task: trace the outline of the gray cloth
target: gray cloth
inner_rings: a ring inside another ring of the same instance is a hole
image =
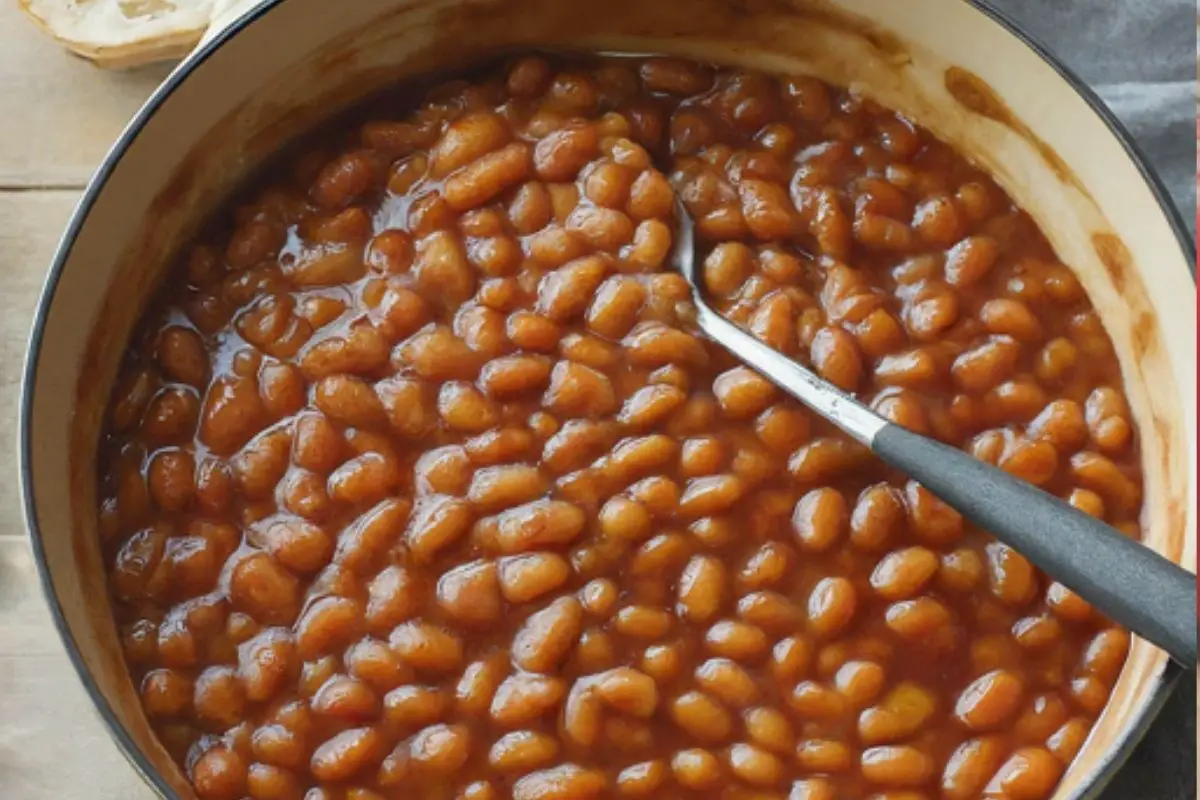
[[[992,4],[1021,24],[1094,88],[1127,126],[1168,188],[1195,236],[1196,202],[1196,0],[992,0]],[[1188,674],[1147,737],[1104,795],[1102,800],[1187,800],[1196,798],[1196,686],[1194,676]]]
[[[990,0],[991,4],[1011,18],[1045,45],[1098,92],[1126,125],[1169,190],[1194,236],[1196,200],[1196,143],[1197,9],[1195,0]]]

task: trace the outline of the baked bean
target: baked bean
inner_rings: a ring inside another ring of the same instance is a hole
[[[1050,481],[1058,470],[1058,453],[1052,444],[1042,441],[1033,441],[1023,438],[1010,440],[998,461],[998,465],[1007,472],[1034,485],[1043,485]]]
[[[662,609],[644,605],[625,606],[618,611],[613,620],[614,630],[623,635],[631,638],[643,640],[654,640],[662,638],[670,629],[672,623],[670,614]]]
[[[938,571],[940,565],[938,557],[931,551],[922,547],[913,547],[892,552],[879,562],[871,576],[871,585],[880,596],[889,601],[910,599],[918,595]]]
[[[650,796],[661,787],[667,778],[667,766],[662,760],[653,760],[632,765],[623,769],[616,778],[616,790],[621,797],[643,797]]]
[[[947,282],[956,287],[968,287],[979,283],[991,270],[995,264],[999,254],[999,246],[995,239],[984,236],[976,236],[964,239],[953,247],[947,254],[945,269],[945,275]]]
[[[389,643],[393,650],[408,664],[420,672],[443,673],[456,669],[462,661],[462,645],[458,638],[445,630],[428,623],[411,621],[402,623],[393,629],[389,637]]]
[[[948,609],[939,601],[929,597],[921,597],[916,599],[903,601],[892,604],[887,610],[885,617],[888,627],[901,638],[913,641],[924,639],[951,622],[951,615]]]
[[[1048,748],[1064,765],[1072,762],[1083,745],[1090,729],[1090,724],[1086,719],[1078,717],[1067,722],[1052,735],[1046,742]]]
[[[524,774],[548,765],[556,759],[560,747],[554,738],[534,731],[517,731],[503,736],[494,743],[489,751],[488,762],[492,768],[502,773]]]
[[[549,385],[544,396],[544,403],[548,409],[564,417],[579,417],[596,418],[605,416],[615,410],[618,404],[613,387],[608,377],[595,369],[573,361],[566,360],[557,362],[551,373]]]
[[[775,755],[752,744],[736,743],[729,748],[728,755],[730,769],[734,776],[753,786],[762,787],[770,787],[781,783],[784,775],[784,765]]]
[[[905,682],[896,686],[885,696],[880,704],[863,711],[858,720],[859,739],[868,745],[890,744],[904,740],[921,730],[937,710],[937,701],[927,689],[912,683]]]
[[[999,792],[1019,800],[1031,800],[1048,796],[1053,790],[1063,772],[1063,764],[1048,751],[1039,747],[1021,748],[1005,762],[995,774],[985,790],[988,794]]]
[[[560,343],[559,350],[562,357],[599,371],[611,370],[617,366],[621,360],[620,351],[616,346],[591,335],[575,333],[567,335]]]
[[[1009,606],[1020,608],[1032,601],[1038,590],[1037,577],[1033,567],[1025,558],[1005,545],[998,543],[991,543],[986,549],[991,587],[996,597]]]
[[[535,672],[549,673],[561,662],[577,639],[582,625],[582,607],[576,598],[564,597],[555,601],[544,609],[531,615],[513,638],[512,653],[514,662],[523,668]]]
[[[716,654],[737,661],[751,662],[757,660],[766,653],[770,646],[769,641],[763,632],[756,627],[739,621],[724,620],[718,622],[709,628],[705,637],[705,642],[709,650]]]
[[[566,687],[561,679],[526,673],[518,673],[507,678],[497,687],[492,700],[489,713],[492,721],[501,728],[518,728],[534,722],[557,707],[562,701],[566,693]]]
[[[351,729],[340,732],[317,747],[311,758],[310,765],[313,774],[318,780],[331,782],[345,780],[351,777],[362,769],[383,758],[385,746],[383,736],[373,727]]]
[[[777,350],[790,351],[797,338],[796,323],[792,309],[792,298],[781,291],[773,291],[762,300],[750,316],[749,329],[759,341]],[[828,361],[830,368],[836,363],[842,367],[848,366],[849,361]],[[847,354],[846,349],[831,351],[840,359]],[[829,355],[830,351],[821,349],[822,355]],[[810,346],[815,342],[809,341]]]
[[[788,470],[796,481],[804,485],[810,485],[830,481],[844,474],[865,461],[870,452],[855,443],[843,439],[831,437],[820,437],[803,445],[793,453],[788,463]]]
[[[496,622],[500,618],[502,611],[501,593],[497,568],[493,562],[477,561],[468,563],[445,572],[438,581],[436,592],[439,607],[457,624],[467,627],[485,627]]]
[[[796,759],[804,772],[833,774],[847,771],[853,764],[853,756],[849,748],[841,742],[830,740],[807,740],[800,743],[796,750]]]
[[[600,675],[596,680],[596,695],[610,707],[623,714],[639,718],[648,718],[653,715],[658,704],[658,691],[654,680],[645,674],[629,667],[619,667]]]
[[[838,672],[834,676],[834,685],[842,695],[856,708],[863,708],[874,700],[883,688],[884,675],[883,668],[870,661],[847,661],[838,668]]]
[[[290,633],[278,628],[268,628],[239,647],[238,654],[238,674],[244,686],[247,698],[252,701],[266,701],[281,690],[285,684],[294,679],[299,667],[294,641]]]
[[[1025,688],[1018,676],[1004,670],[996,670],[980,677],[962,692],[957,701],[955,712],[957,718],[974,731],[992,731],[1003,724],[1017,711]]]
[[[785,79],[666,57],[529,56],[433,87],[411,115],[367,122],[300,152],[275,185],[254,192],[184,251],[179,272],[129,346],[100,441],[98,520],[122,647],[151,724],[202,798],[378,800],[392,794],[475,800],[719,795],[726,800],[1048,798],[1104,708],[1131,647],[1128,635],[912,481],[903,483],[866,448],[832,429],[696,331],[693,287],[671,268],[676,196],[696,222],[705,295],[715,310],[772,349],[796,358],[891,422],[966,450],[1136,538],[1143,491],[1137,431],[1105,323],[1032,221],[989,178],[920,128],[860,95],[808,78]]]
[[[507,510],[496,516],[479,521],[476,525],[476,534],[483,536],[485,541],[503,554],[515,555],[545,546],[560,545],[574,540],[584,527],[584,514],[579,508],[567,502],[552,500],[537,500]]]
[[[145,674],[140,687],[140,695],[147,712],[151,717],[168,718],[182,715],[192,704],[194,691],[192,681],[176,670],[168,669],[157,669]]]
[[[475,377],[480,367],[480,358],[467,344],[449,329],[441,326],[427,326],[400,344],[393,353],[393,360],[410,366],[420,377],[430,380],[466,379]],[[483,388],[491,394],[497,394],[488,386],[496,379],[485,370],[481,377]]]
[[[513,783],[512,794],[513,800],[593,800],[601,795],[607,786],[607,781],[603,773],[586,769],[574,764],[565,764],[554,767],[529,773]]]
[[[1037,342],[1042,336],[1042,326],[1027,305],[1018,300],[1006,298],[998,298],[986,302],[979,311],[979,319],[991,333],[1008,336],[1022,342]]]
[[[1059,640],[1062,634],[1062,626],[1054,617],[1047,615],[1033,617],[1025,617],[1015,623],[1012,630],[1013,638],[1023,647],[1034,650],[1046,647]]]
[[[298,653],[305,659],[311,659],[324,654],[355,639],[361,632],[363,609],[357,601],[343,597],[325,597],[310,605],[296,623],[296,640]]]
[[[250,764],[246,780],[246,786],[250,796],[258,800],[284,800],[288,798],[300,796],[302,790],[299,781],[294,774],[283,768],[261,763]]]
[[[1086,487],[1098,493],[1110,507],[1123,512],[1134,507],[1141,501],[1141,488],[1121,471],[1109,458],[1089,451],[1082,451],[1073,455],[1070,461],[1071,470],[1076,479]]]
[[[658,384],[646,386],[633,393],[625,402],[617,417],[619,422],[634,429],[643,430],[653,428],[671,417],[687,401],[687,394],[674,386]]]
[[[947,762],[942,777],[942,791],[947,800],[968,800],[980,795],[992,775],[996,772],[1004,756],[1004,743],[998,738],[983,737],[969,740],[960,745]]]
[[[861,356],[853,337],[843,329],[835,327],[826,327],[818,331],[811,344],[810,359],[821,376],[843,390],[851,393],[858,387],[863,371]]]
[[[499,511],[531,501],[544,494],[546,487],[545,481],[541,474],[535,467],[519,464],[483,467],[475,472],[467,492],[467,499],[479,510],[487,512]]]
[[[1132,437],[1132,430],[1129,420],[1129,411],[1124,399],[1120,393],[1110,387],[1102,387],[1094,390],[1089,396],[1086,403],[1086,419],[1092,442],[1100,449],[1109,453],[1119,453],[1127,447]]]
[[[649,368],[656,368],[671,364],[694,365],[707,363],[708,353],[692,334],[655,322],[638,323],[623,341],[627,356],[634,365]]]
[[[867,487],[858,498],[850,519],[850,540],[858,548],[870,551],[881,549],[887,545],[904,516],[904,509],[894,489],[884,484]]]
[[[719,375],[713,384],[713,391],[723,411],[732,418],[745,418],[761,413],[775,398],[776,390],[766,379],[744,367],[738,367]]]
[[[1088,432],[1082,409],[1072,400],[1055,400],[1046,406],[1027,426],[1028,434],[1033,438],[1050,443],[1061,452],[1070,452],[1082,445],[1087,440]]]
[[[808,626],[811,633],[819,638],[830,638],[835,636],[848,626],[857,611],[857,597],[853,584],[843,578],[822,578],[815,586],[809,596],[808,603]]]
[[[463,210],[473,208],[494,198],[507,189],[524,181],[532,170],[531,151],[526,143],[512,143],[496,151],[483,156],[460,170],[446,181],[443,189],[445,198],[450,207],[456,210]]]
[[[204,752],[191,767],[190,775],[198,796],[204,800],[232,800],[239,797],[244,793],[247,779],[247,767],[243,759],[231,749],[223,745],[217,745]]]
[[[652,645],[646,649],[642,656],[641,665],[642,670],[660,683],[666,683],[672,681],[680,674],[682,659],[680,647],[676,644],[666,644],[664,645]]]
[[[784,683],[794,682],[809,669],[813,656],[813,649],[811,643],[802,637],[792,636],[778,641],[772,649],[770,664],[771,673],[777,682]]]
[[[439,178],[445,177],[503,145],[509,138],[507,127],[500,116],[490,113],[468,113],[450,124],[430,152],[430,173],[432,177]]]
[[[790,707],[803,718],[810,718],[829,721],[841,717],[846,709],[846,701],[840,694],[814,681],[806,680],[795,685],[787,700]]]
[[[263,624],[290,624],[299,612],[299,581],[267,553],[255,553],[241,560],[231,573],[229,589],[231,602],[234,608],[245,612]]]
[[[1109,684],[1115,681],[1125,661],[1130,645],[1130,638],[1128,632],[1116,627],[1100,631],[1087,646],[1080,666],[1082,670]]]
[[[934,771],[934,761],[926,754],[912,746],[893,745],[869,748],[863,752],[860,761],[860,768],[864,778],[871,783],[895,786],[918,786],[925,783]]]
[[[594,126],[583,124],[563,128],[550,134],[539,141],[534,152],[534,164],[538,175],[543,181],[564,181],[573,179],[582,167],[588,163],[596,153],[599,145],[598,131]]]
[[[667,218],[673,211],[674,196],[669,183],[662,173],[654,169],[643,169],[631,186],[627,210],[631,217],[639,220]]]
[[[788,796],[788,800],[836,800],[837,794],[832,782],[824,778],[812,778],[795,781]]]
[[[147,478],[150,495],[157,506],[165,511],[181,511],[190,503],[195,492],[194,474],[195,470],[194,458],[190,453],[176,449],[159,451],[150,461]]]
[[[554,553],[545,552],[522,555],[504,559],[500,562],[499,575],[501,590],[506,601],[517,604],[530,602],[559,588],[566,582],[571,573],[570,565],[564,558]]]
[[[317,714],[342,720],[351,724],[360,723],[371,719],[379,713],[380,701],[374,691],[364,683],[354,678],[338,675],[328,680],[320,687],[310,702],[312,710]]]
[[[384,692],[394,688],[409,676],[407,668],[385,643],[371,638],[365,638],[354,644],[344,652],[343,660],[350,674],[378,691]]]
[[[720,610],[726,594],[727,575],[724,565],[719,559],[703,556],[696,556],[686,566],[679,580],[678,593],[678,611],[681,617],[692,622],[703,623],[712,619]]]
[[[844,535],[849,525],[849,512],[843,495],[834,489],[820,488],[809,492],[800,499],[795,508],[792,518],[793,529],[797,538],[804,549],[815,552],[829,551]]]
[[[984,575],[985,567],[983,560],[975,551],[964,548],[960,549],[942,556],[938,580],[940,587],[950,590],[963,593],[972,591],[981,581]]]
[[[804,610],[784,596],[771,591],[759,591],[744,595],[738,603],[737,608],[739,616],[747,622],[772,633],[780,633],[797,629],[804,619]]]
[[[683,518],[691,518],[709,516],[728,512],[737,501],[741,499],[745,491],[743,481],[735,475],[710,475],[690,480],[679,501],[678,512]]]
[[[452,545],[466,534],[470,527],[472,517],[470,507],[464,500],[443,495],[433,495],[418,499],[403,535],[412,556],[419,562],[429,562],[443,549]]]
[[[905,492],[909,526],[914,535],[922,541],[935,545],[943,545],[952,543],[962,537],[963,521],[960,515],[917,483],[911,481],[907,484]]]
[[[1077,362],[1079,353],[1076,345],[1066,338],[1060,337],[1047,342],[1038,354],[1035,366],[1036,375],[1044,384],[1053,385],[1061,381]]]
[[[1020,352],[1020,345],[1016,340],[1006,336],[994,336],[982,344],[962,354],[953,362],[952,373],[958,385],[968,392],[977,393],[986,391],[1012,375],[1016,367]]]

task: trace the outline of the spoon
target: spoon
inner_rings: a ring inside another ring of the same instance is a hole
[[[672,261],[693,288],[697,326],[713,340],[894,467],[909,475],[970,521],[1020,553],[1113,620],[1167,652],[1180,666],[1196,668],[1197,610],[1195,576],[1124,534],[1037,488],[963,452],[888,421],[802,365],[777,352],[715,312],[702,298],[697,273],[693,220],[678,197],[674,205],[678,222]]]

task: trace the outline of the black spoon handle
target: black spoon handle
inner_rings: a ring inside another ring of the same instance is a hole
[[[1101,612],[1165,650],[1181,665],[1194,669],[1197,655],[1196,577],[1159,554],[1062,501],[963,452],[890,423],[876,433],[871,448],[886,461],[912,477],[976,525],[990,531],[1070,589],[1084,597]]]

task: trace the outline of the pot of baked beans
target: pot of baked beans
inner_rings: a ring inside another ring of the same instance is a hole
[[[1081,598],[791,400],[696,330],[690,289],[669,263],[678,196],[695,222],[705,292],[722,314],[896,421],[1003,467],[1190,567],[1195,560],[1195,292],[1186,227],[1128,137],[1084,85],[993,10],[958,0],[673,0],[558,3],[548,0],[273,0],[234,16],[171,75],[123,134],[88,188],[59,248],[36,318],[22,396],[21,460],[25,507],[46,594],[76,669],[117,743],[159,796],[205,800],[597,800],[601,798],[774,798],[794,800],[1077,800],[1096,796],[1139,739],[1180,673],[1164,654],[1103,618]]]

